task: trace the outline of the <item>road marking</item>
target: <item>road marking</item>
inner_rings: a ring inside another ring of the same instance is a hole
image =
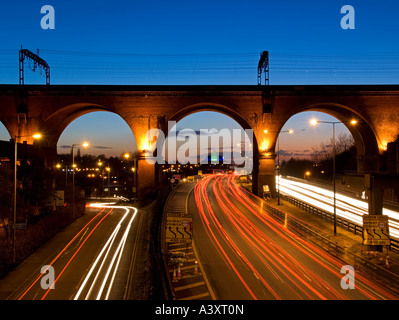
[[[183,262],[178,268],[181,273],[177,281],[173,283],[171,288],[176,295],[174,295],[175,299],[180,300],[193,300],[203,298],[211,298],[215,301],[215,298],[209,287],[209,282],[205,279],[202,267],[199,262],[195,251],[193,241],[191,244],[181,243],[168,243],[168,253],[175,254],[178,252],[184,253]],[[181,210],[178,214],[187,214],[188,210],[188,203],[189,197],[194,188],[195,187],[190,186],[190,190],[184,190],[184,196],[174,198],[175,194],[169,197],[164,209],[170,212],[171,203],[171,199],[185,200],[185,206],[178,206]],[[168,264],[169,278],[171,279],[178,265],[175,263],[173,268],[171,264]],[[194,281],[196,283],[189,283]],[[198,261],[197,266],[195,263]]]
[[[187,285],[178,287],[175,287],[175,290],[176,292],[195,287],[203,285],[205,285],[205,281],[200,281],[202,282],[198,282],[191,284]]]
[[[209,296],[209,293],[207,292],[205,293],[200,294],[187,297],[179,299],[180,300],[194,300],[202,298]]]
[[[195,266],[193,265],[188,266],[180,267],[180,270],[194,269]],[[171,269],[170,268],[169,273],[173,273],[173,269]]]
[[[209,292],[212,299],[212,300],[216,300],[216,297],[211,286],[204,270],[200,260],[198,258],[198,264],[201,274],[202,275],[205,282],[206,282],[206,286]],[[193,251],[196,257],[198,257],[198,255],[193,241]]]
[[[192,249],[192,247],[181,247],[179,248],[170,249],[167,251],[171,252],[178,251],[184,251],[188,249]]]

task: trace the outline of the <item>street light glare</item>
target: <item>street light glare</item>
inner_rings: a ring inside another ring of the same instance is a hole
[[[82,146],[86,148],[87,146],[88,148],[89,144],[88,142],[84,142],[83,141]]]
[[[39,133],[37,133],[32,136],[34,139],[40,139],[41,138],[41,134]]]
[[[315,119],[311,119],[313,120],[310,120],[310,124],[312,125],[316,125],[318,122],[319,121]]]
[[[295,131],[291,129],[287,132],[291,134]]]
[[[357,120],[354,119],[349,122],[353,125],[356,125],[357,124]]]

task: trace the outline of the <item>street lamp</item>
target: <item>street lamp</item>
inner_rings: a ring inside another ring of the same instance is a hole
[[[110,198],[110,173],[111,169],[108,165],[108,167],[106,167],[106,171],[108,172],[108,198]]]
[[[131,167],[131,171],[133,172],[133,185],[132,192],[133,196],[135,196],[137,191],[136,189],[137,187],[137,158],[132,156],[133,160],[133,167]],[[130,159],[131,155],[130,153],[126,153],[125,152],[124,157],[126,160]],[[127,194],[130,194],[130,190],[129,193]]]
[[[333,208],[334,214],[333,212],[334,222],[334,235],[338,234],[336,230],[337,228],[336,205],[336,167],[335,160],[336,156],[335,135],[335,124],[342,124],[346,122],[336,121],[322,121],[314,119],[313,119],[309,122],[313,125],[320,123],[332,124],[333,130],[333,182]],[[355,125],[357,124],[357,120],[353,119],[350,121],[345,123],[350,123],[351,125]]]
[[[17,155],[17,145],[18,147],[17,139],[27,137],[31,137],[35,139],[39,139],[41,138],[41,134],[37,133],[31,136],[30,135],[24,136],[15,136],[14,143],[14,189],[13,210],[13,241],[13,263],[17,262],[16,261],[16,250],[15,246],[16,242],[16,228],[17,206]]]
[[[68,166],[66,163],[65,168],[65,192],[66,192],[68,184]],[[56,166],[57,169],[61,169],[62,167],[62,166],[59,162]]]
[[[76,168],[74,157],[74,150],[76,146],[82,146],[86,148],[90,145],[89,144],[88,142],[84,142],[82,143],[76,144],[72,144],[72,168],[73,172],[72,179],[72,190],[73,196],[72,194],[73,204],[73,218],[75,218],[75,179],[75,166]]]

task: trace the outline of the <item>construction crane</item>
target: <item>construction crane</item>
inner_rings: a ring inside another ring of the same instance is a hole
[[[33,66],[32,71],[35,72],[38,67],[44,69],[45,71],[46,81],[46,85],[50,85],[50,68],[47,62],[41,58],[39,56],[39,49],[37,49],[37,55],[32,52],[26,49],[22,49],[22,45],[20,50],[19,53],[19,84],[22,85],[24,84],[24,60],[27,59],[31,61],[33,61]]]

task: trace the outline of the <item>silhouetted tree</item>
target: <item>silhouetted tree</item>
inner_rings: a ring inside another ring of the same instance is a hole
[[[330,144],[322,143],[317,147],[312,147],[313,152],[312,159],[314,163],[321,163],[322,161],[329,160],[333,158],[333,140],[331,137]],[[338,155],[350,149],[354,146],[354,140],[352,136],[344,133],[339,135],[335,140],[335,154]]]
[[[286,176],[290,176],[299,178],[303,178],[305,173],[306,172],[311,170],[313,166],[313,162],[311,160],[299,159],[291,158],[290,160],[282,162],[280,171],[281,175]]]

